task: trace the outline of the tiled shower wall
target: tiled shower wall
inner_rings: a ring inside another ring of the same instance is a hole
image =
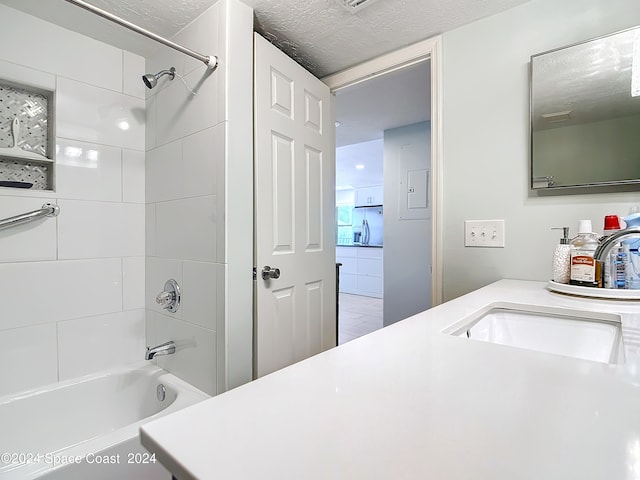
[[[0,79],[55,92],[54,131],[56,158],[55,191],[45,192],[0,188],[0,217],[4,218],[40,208],[46,201],[60,205],[60,215],[0,232],[0,346],[0,395],[82,375],[106,368],[141,361],[144,353],[145,185],[145,92],[140,77],[145,70],[143,58],[0,5],[0,28],[3,38],[17,40],[0,42]]]
[[[234,230],[227,225],[226,187],[229,181],[229,170],[225,167],[234,146],[228,144],[230,123],[229,112],[249,99],[249,107],[243,117],[249,121],[243,142],[249,149],[243,160],[251,165],[252,150],[250,109],[252,14],[249,8],[234,0],[221,0],[171,39],[204,54],[218,56],[220,64],[215,71],[209,71],[203,63],[163,47],[147,59],[147,70],[153,73],[173,67],[185,79],[162,77],[155,88],[147,91],[146,247],[147,251],[146,274],[147,342],[152,345],[172,340],[177,344],[176,354],[157,358],[159,365],[212,395],[226,389],[226,356],[230,347],[227,338],[225,317],[232,322],[239,318],[230,315],[226,289],[229,261],[227,235]],[[235,48],[234,35],[243,35],[248,44],[234,59],[248,68],[240,83],[250,85],[243,98],[229,98],[230,52]],[[174,314],[160,308],[153,299],[170,277],[177,280],[183,291],[182,307]],[[250,306],[251,289],[243,295],[242,303]],[[253,224],[250,214],[234,221]],[[243,179],[251,191],[251,169]],[[236,237],[231,242],[243,244],[248,239]],[[250,193],[242,200],[253,207]],[[248,258],[251,254],[251,236],[249,231]],[[250,265],[245,271],[250,286]]]

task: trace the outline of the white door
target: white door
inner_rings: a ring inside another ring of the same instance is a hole
[[[255,227],[256,294],[254,375],[260,377],[336,345],[335,235],[334,230],[335,181],[334,138],[330,92],[327,86],[263,38],[254,34]],[[271,267],[272,274],[262,272],[265,266]]]

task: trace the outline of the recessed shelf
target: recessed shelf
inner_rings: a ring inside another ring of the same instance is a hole
[[[0,187],[50,191],[53,190],[54,166],[53,154],[51,125],[52,119],[53,92],[17,84],[0,79],[0,159]]]

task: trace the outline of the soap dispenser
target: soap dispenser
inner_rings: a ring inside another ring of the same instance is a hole
[[[552,280],[557,283],[568,284],[570,280],[570,248],[569,227],[553,227],[552,230],[557,229],[563,229],[563,235],[554,252],[553,259],[553,273]]]

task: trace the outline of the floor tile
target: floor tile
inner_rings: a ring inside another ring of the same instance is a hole
[[[372,332],[383,327],[383,300],[378,298],[368,297],[364,296],[341,293],[339,295],[339,345]]]

